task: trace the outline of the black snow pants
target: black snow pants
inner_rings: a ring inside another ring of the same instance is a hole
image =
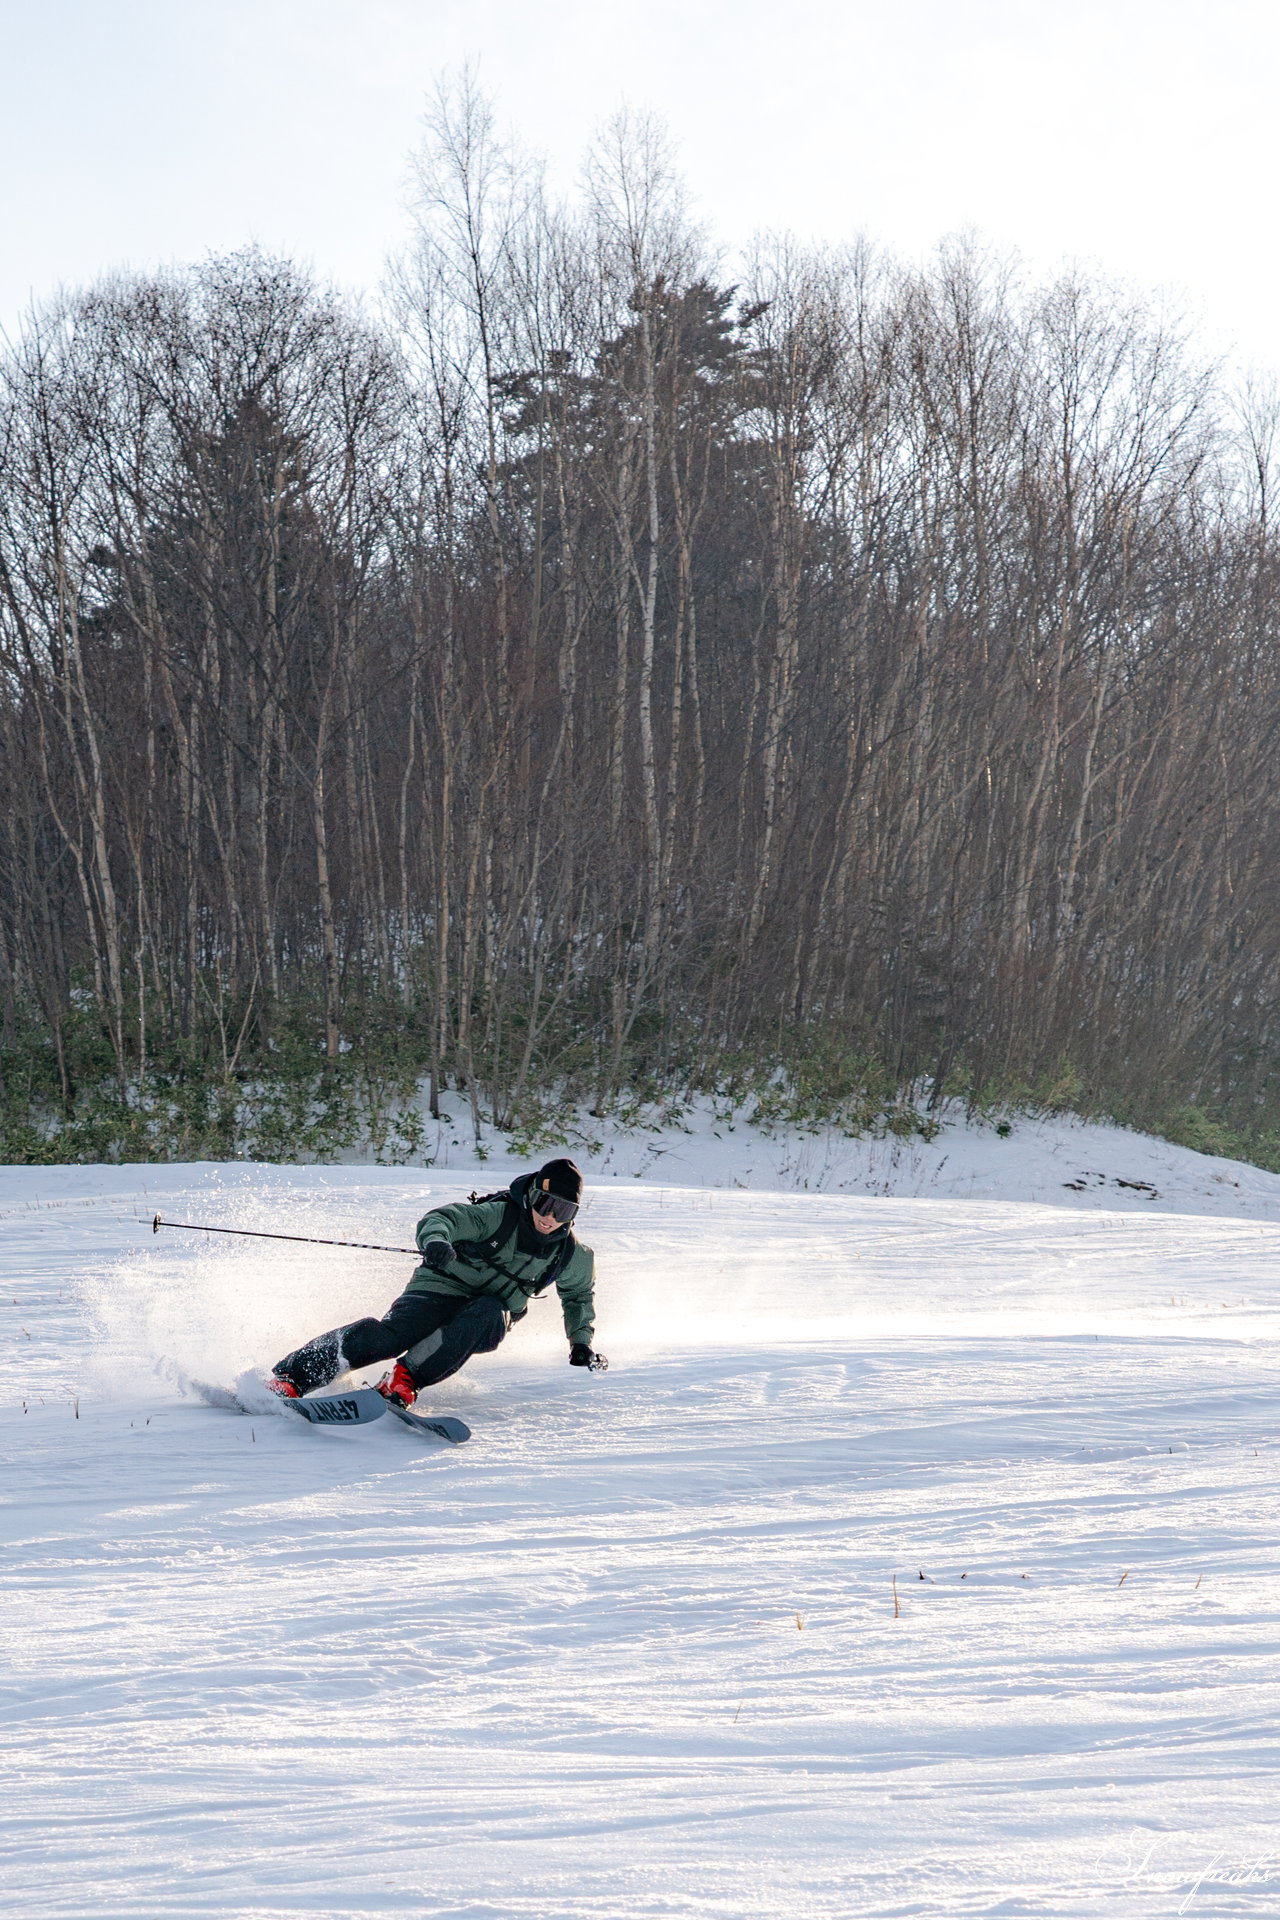
[[[496,1350],[508,1330],[511,1319],[496,1296],[485,1294],[468,1297],[432,1292],[411,1292],[401,1295],[381,1319],[366,1318],[318,1336],[276,1363],[274,1371],[290,1380],[304,1394],[327,1384],[341,1373],[401,1356],[418,1389],[435,1384],[457,1372],[474,1353]]]

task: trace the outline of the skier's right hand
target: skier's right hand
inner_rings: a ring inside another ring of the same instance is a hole
[[[451,1243],[441,1238],[433,1238],[428,1240],[422,1249],[422,1263],[436,1272],[445,1272],[453,1261],[453,1249]]]

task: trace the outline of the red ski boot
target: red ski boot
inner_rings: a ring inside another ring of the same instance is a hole
[[[299,1389],[286,1377],[279,1374],[270,1375],[265,1383],[267,1390],[281,1397],[294,1398],[302,1398]]]
[[[393,1371],[375,1384],[376,1390],[385,1398],[407,1409],[413,1406],[417,1396],[417,1388],[403,1361],[397,1361]]]

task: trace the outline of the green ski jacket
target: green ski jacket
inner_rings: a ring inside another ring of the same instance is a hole
[[[521,1176],[511,1184],[510,1199],[519,1209],[519,1224],[514,1236],[504,1235],[496,1251],[477,1246],[501,1234],[509,1218],[509,1202],[501,1200],[456,1203],[433,1209],[418,1222],[415,1241],[421,1250],[432,1239],[443,1239],[459,1250],[448,1268],[439,1272],[424,1264],[414,1270],[407,1292],[436,1292],[457,1296],[494,1295],[514,1317],[527,1310],[529,1299],[545,1284],[572,1230],[567,1225],[544,1237],[530,1223],[522,1203],[531,1175]],[[594,1330],[594,1253],[577,1240],[554,1282],[561,1302],[565,1332],[570,1343],[591,1346]]]

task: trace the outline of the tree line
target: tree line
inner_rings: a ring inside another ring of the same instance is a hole
[[[245,1091],[296,1070],[317,1100],[335,1087],[462,1089],[477,1125],[518,1126],[563,1098],[606,1111],[638,1090],[750,1083],[767,1105],[782,1087],[853,1124],[915,1090],[1051,1098],[1169,1125],[1190,1111],[1257,1135],[1272,1128],[1280,940],[1275,402],[1231,387],[1155,308],[1073,272],[1039,288],[967,241],[914,268],[875,251],[760,243],[732,285],[691,220],[654,126],[621,116],[599,141],[571,206],[497,140],[487,105],[467,85],[441,97],[416,173],[415,235],[375,312],[342,301],[293,264],[249,251],[183,271],[116,276],[39,309],[0,361],[0,992],[10,1153],[238,1149]],[[109,1128],[76,1133],[88,1101]]]

